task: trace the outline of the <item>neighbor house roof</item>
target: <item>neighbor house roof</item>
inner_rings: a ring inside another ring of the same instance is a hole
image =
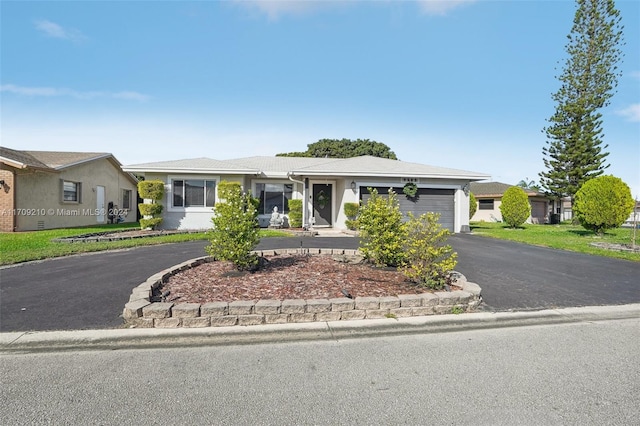
[[[505,191],[516,185],[511,185],[499,182],[470,182],[470,192],[474,194],[475,197],[495,198],[502,197]],[[543,196],[546,195],[538,191],[529,189],[523,188],[525,192],[528,196]]]
[[[111,153],[80,152],[70,152],[48,151],[23,151],[52,168],[58,170],[103,158],[113,157]],[[119,165],[116,159],[113,160]]]
[[[106,159],[119,169],[122,170],[121,164],[111,153],[97,152],[74,152],[52,151],[24,151],[16,150],[4,147],[0,147],[0,160],[18,169],[34,169],[52,172],[58,172],[70,167],[92,161],[102,159]],[[127,175],[134,183],[138,181],[131,175],[127,173]]]
[[[51,167],[29,154],[28,152],[15,150],[4,147],[0,147],[0,161],[11,166],[19,169],[30,168],[53,171]]]
[[[462,170],[430,166],[421,164],[368,156],[345,158],[276,157],[257,156],[222,161],[205,158],[150,163],[125,166],[124,169],[131,172],[180,172],[246,174],[254,174],[269,177],[283,177],[295,175],[360,176],[379,176],[439,178],[463,178],[473,180],[487,179],[490,175]]]

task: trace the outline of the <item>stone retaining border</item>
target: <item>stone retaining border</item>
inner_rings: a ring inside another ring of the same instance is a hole
[[[184,262],[154,274],[143,283],[133,289],[129,301],[124,307],[123,318],[128,326],[141,328],[214,327],[218,326],[251,325],[334,321],[362,319],[392,318],[470,312],[482,302],[480,286],[467,280],[461,273],[454,272],[457,285],[463,290],[432,292],[394,296],[317,299],[257,300],[227,302],[193,303],[151,302],[152,292],[173,275],[179,272],[214,260],[209,255]],[[334,255],[353,256],[360,256],[359,250],[303,248],[295,249],[253,251],[260,256],[269,256],[285,254]]]
[[[140,229],[126,229],[85,234],[79,236],[65,237],[52,239],[53,242],[60,243],[96,242],[105,242],[127,240],[172,235],[198,233],[203,232],[203,230],[160,230],[145,234],[137,235],[116,235],[119,233],[125,233],[139,230]]]

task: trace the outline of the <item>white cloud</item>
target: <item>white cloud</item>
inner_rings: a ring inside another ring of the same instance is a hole
[[[640,122],[640,103],[632,104],[625,108],[616,112],[617,114],[627,118],[629,121],[636,122]]]
[[[477,0],[417,0],[423,12],[429,15],[437,15],[444,16],[450,11],[454,9],[465,5],[471,3],[473,3]]]
[[[51,21],[45,20],[36,20],[34,24],[36,28],[47,36],[53,38],[57,38],[71,41],[76,42],[80,42],[84,41],[88,38],[78,30],[74,29],[66,29],[58,24]]]
[[[631,71],[629,74],[629,76],[636,79],[640,79],[640,71]]]
[[[270,20],[276,20],[284,15],[302,15],[311,13],[319,10],[333,8],[337,6],[345,5],[350,2],[343,0],[233,0],[235,4],[242,6],[250,10],[256,10],[261,13],[266,14]]]
[[[65,88],[37,87],[30,87],[18,86],[10,84],[0,85],[0,92],[4,92],[33,97],[69,97],[86,100],[98,98],[107,98],[127,100],[133,100],[141,102],[149,100],[150,96],[131,91],[112,92],[98,91],[91,91],[83,92]]]

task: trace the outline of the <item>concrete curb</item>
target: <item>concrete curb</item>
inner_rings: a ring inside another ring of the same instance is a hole
[[[24,353],[74,350],[100,350],[211,346],[271,343],[322,340],[335,340],[383,336],[434,333],[482,329],[584,322],[591,322],[640,318],[640,303],[629,305],[583,307],[521,312],[475,313],[387,319],[279,324],[193,329],[130,329],[0,333],[0,353]]]

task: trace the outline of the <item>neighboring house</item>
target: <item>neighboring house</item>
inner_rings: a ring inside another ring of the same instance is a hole
[[[131,174],[123,172],[120,164],[112,154],[106,153],[32,151],[21,151],[0,147],[0,231],[6,232],[35,230],[103,224],[116,221],[135,222],[137,218],[137,181]]]
[[[510,185],[498,182],[471,182],[470,189],[476,199],[478,204],[476,212],[470,221],[501,222],[502,218],[500,207],[502,201],[502,197],[505,191],[515,185]],[[535,190],[524,189],[529,198],[531,206],[531,215],[527,220],[528,223],[547,223],[549,220],[549,200],[546,195]]]
[[[253,157],[222,161],[204,158],[160,162],[125,166],[123,170],[143,176],[148,180],[160,180],[165,183],[166,195],[163,201],[164,206],[162,227],[170,229],[201,229],[211,227],[212,209],[217,201],[216,185],[222,180],[238,182],[260,200],[259,217],[261,226],[267,226],[275,206],[286,217],[289,199],[303,199],[303,225],[309,226],[345,229],[344,203],[365,200],[369,197],[368,188],[377,188],[380,194],[387,194],[389,187],[396,190],[403,212],[412,211],[416,214],[431,211],[441,213],[441,223],[453,232],[468,231],[468,188],[471,181],[487,179],[488,175],[480,173],[436,167],[369,156],[342,159],[330,158]],[[401,191],[407,182],[414,182],[418,188],[418,196],[411,201]]]

